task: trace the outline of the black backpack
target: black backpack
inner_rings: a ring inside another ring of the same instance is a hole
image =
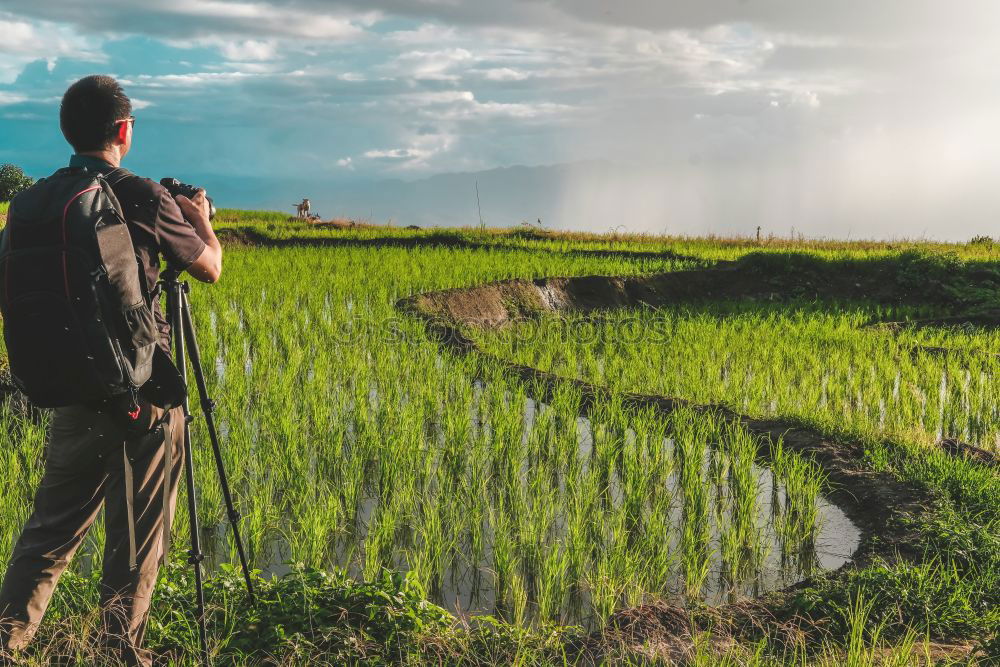
[[[147,286],[119,203],[108,181],[115,182],[115,173],[103,174],[79,168],[64,168],[17,195],[9,207],[7,225],[0,235],[0,308],[11,373],[15,385],[39,408],[122,399],[138,417],[138,391],[151,375],[157,335]]]

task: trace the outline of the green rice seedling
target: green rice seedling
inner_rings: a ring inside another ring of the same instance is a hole
[[[680,475],[680,489],[683,511],[683,530],[681,543],[684,589],[687,596],[693,598],[699,596],[709,571],[709,531],[707,483],[704,477],[707,448],[706,434],[692,412],[681,412],[672,417],[671,422],[676,444],[676,450]]]
[[[602,550],[594,560],[587,576],[590,603],[598,619],[602,620],[608,617],[618,605],[625,588],[623,581],[627,574],[622,571],[622,557],[628,553],[622,546],[626,541],[622,515],[605,515],[605,532]]]
[[[529,595],[523,575],[518,572],[514,572],[510,579],[509,592],[509,596],[511,608],[510,616],[511,622],[517,625],[523,625],[527,623],[528,619],[528,607]]]
[[[569,562],[564,545],[560,542],[552,542],[544,546],[545,552],[540,561],[538,573],[538,611],[539,617],[547,619],[559,619],[563,610],[567,593],[567,578]]]
[[[517,575],[519,564],[516,554],[516,547],[510,530],[509,519],[506,513],[499,509],[494,509],[489,507],[490,523],[493,531],[492,540],[492,553],[493,561],[492,566],[495,582],[495,595],[501,615],[503,609],[512,609],[514,605],[513,595],[514,579]]]

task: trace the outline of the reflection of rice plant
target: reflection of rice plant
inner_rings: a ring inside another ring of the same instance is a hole
[[[817,465],[787,451],[780,439],[771,446],[772,469],[776,478],[783,484],[784,498],[774,517],[774,525],[783,558],[795,557],[797,569],[808,573],[812,571],[815,560],[816,537],[819,527],[817,502],[821,490],[825,483],[825,476]]]
[[[376,518],[369,526],[364,545],[364,563],[363,574],[366,579],[374,579],[379,575],[382,568],[391,567],[391,556],[395,541],[396,522],[400,515],[399,510],[393,507],[377,513]]]
[[[757,452],[757,441],[743,429],[731,425],[724,440],[729,459],[727,523],[722,527],[721,540],[723,574],[729,587],[749,580],[757,575],[766,555],[766,549],[758,521],[760,510],[758,503],[758,476],[754,469],[753,463]]]
[[[432,593],[439,593],[442,589],[444,575],[448,565],[448,553],[451,542],[454,538],[453,533],[446,528],[444,513],[446,507],[442,502],[431,505],[425,505],[418,519],[417,530],[418,539],[427,556],[428,566],[428,588]]]

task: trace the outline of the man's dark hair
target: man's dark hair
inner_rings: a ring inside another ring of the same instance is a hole
[[[116,131],[115,121],[130,117],[132,109],[131,102],[115,79],[104,75],[92,75],[83,78],[72,84],[63,96],[60,109],[60,125],[65,138],[77,152],[101,150],[107,147]]]

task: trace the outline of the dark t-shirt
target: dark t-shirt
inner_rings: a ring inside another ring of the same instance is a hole
[[[73,156],[70,166],[81,166],[108,174],[112,188],[121,205],[130,233],[135,250],[144,271],[148,289],[152,291],[157,283],[161,269],[161,256],[168,267],[180,271],[185,270],[200,256],[206,245],[193,228],[184,218],[175,200],[163,186],[149,179],[139,177],[122,168],[115,169],[101,160],[87,156]],[[170,345],[169,328],[158,301],[153,304],[153,311],[160,336],[161,347],[169,352]]]

